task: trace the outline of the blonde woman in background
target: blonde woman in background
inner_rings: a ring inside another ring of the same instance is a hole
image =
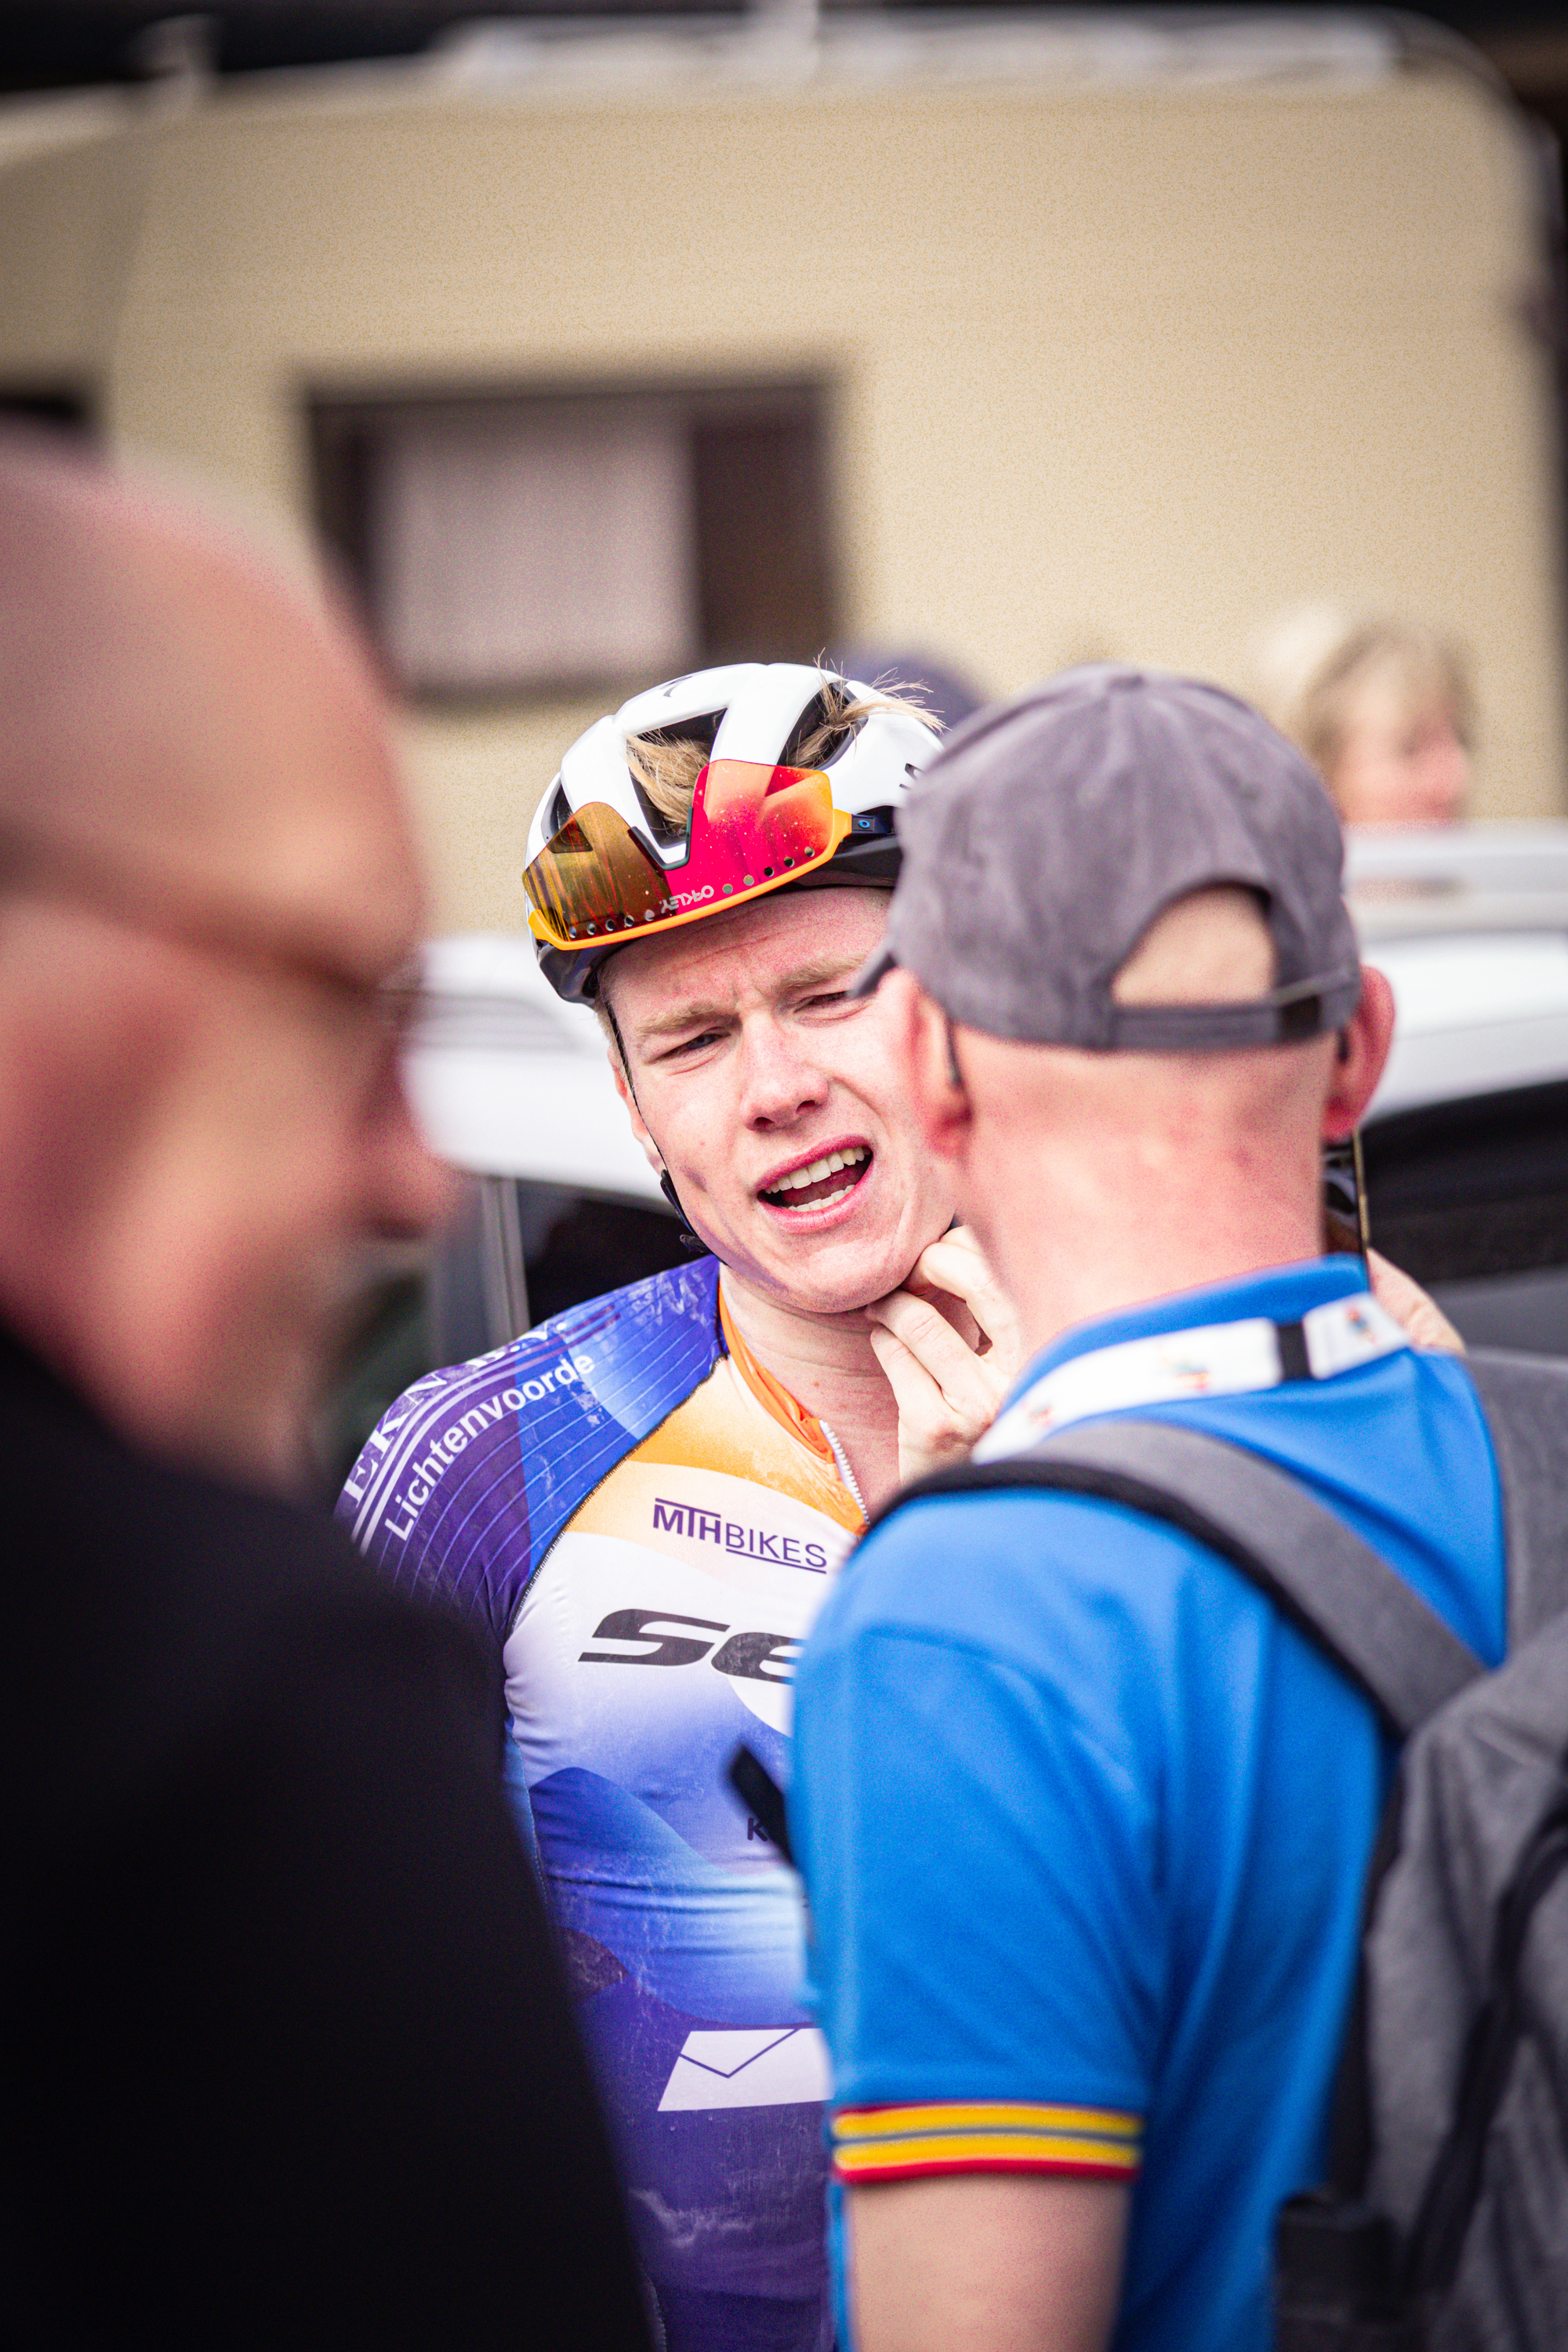
[[[1458,647],[1426,624],[1389,619],[1347,620],[1340,614],[1310,612],[1295,615],[1276,629],[1261,651],[1259,703],[1267,714],[1316,764],[1347,824],[1447,824],[1459,819],[1471,778],[1472,698],[1467,660]]]

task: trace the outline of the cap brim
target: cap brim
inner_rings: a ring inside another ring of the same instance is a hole
[[[874,951],[852,977],[845,992],[849,998],[858,999],[872,995],[886,974],[898,966],[898,958],[891,949],[884,945]]]

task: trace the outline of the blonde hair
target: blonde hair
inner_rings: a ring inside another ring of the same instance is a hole
[[[1261,649],[1259,707],[1279,730],[1296,742],[1330,784],[1344,748],[1359,692],[1375,677],[1390,680],[1402,707],[1414,717],[1439,700],[1447,702],[1458,738],[1468,745],[1473,730],[1474,710],[1468,663],[1460,646],[1424,623],[1376,617],[1352,622],[1332,612],[1315,610],[1293,615],[1278,626]]]
[[[842,680],[825,678],[821,694],[811,706],[781,755],[783,764],[809,769],[821,766],[841,750],[864,719],[878,712],[903,712],[936,731],[943,723],[919,700],[918,694],[891,681],[888,689],[856,698]],[[626,744],[627,763],[642,795],[670,832],[683,830],[689,822],[698,778],[710,755],[711,737],[688,736],[673,730],[629,738]]]

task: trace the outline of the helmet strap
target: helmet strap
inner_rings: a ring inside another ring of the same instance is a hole
[[[669,1205],[682,1223],[680,1239],[685,1247],[705,1255],[707,1246],[689,1228],[689,1223],[667,1168],[661,1166],[657,1173],[659,1188]],[[623,1038],[607,995],[601,995],[600,1001],[614,1038],[616,1050],[633,1102],[646,1128],[647,1122],[638,1101]],[[662,1160],[663,1155],[656,1137],[652,1139]]]

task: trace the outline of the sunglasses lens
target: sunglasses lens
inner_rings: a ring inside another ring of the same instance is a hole
[[[668,893],[665,876],[617,813],[603,803],[588,803],[558,832],[524,873],[524,887],[540,918],[557,946],[584,944],[656,917]]]
[[[700,779],[694,814],[691,867],[703,866],[700,881],[739,889],[759,886],[787,871],[797,872],[832,852],[843,832],[836,826],[829,781],[819,772],[721,759],[710,763]]]
[[[588,803],[569,820],[528,867],[523,877],[537,932],[562,949],[585,948],[613,934],[662,929],[724,903],[732,903],[778,886],[825,862],[845,836],[850,820],[833,808],[831,784],[820,772],[728,760],[709,762],[696,783],[688,856],[682,864],[665,869],[640,842],[624,818],[605,803]]]

